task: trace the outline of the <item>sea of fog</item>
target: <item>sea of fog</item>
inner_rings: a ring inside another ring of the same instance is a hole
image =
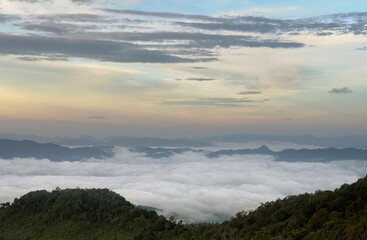
[[[296,194],[318,190],[332,190],[345,183],[351,183],[367,174],[367,161],[359,161],[349,160],[324,163],[288,162],[277,162],[270,156],[261,155],[225,156],[209,159],[203,153],[189,152],[174,155],[168,158],[156,159],[150,158],[141,153],[134,153],[125,148],[116,148],[114,158],[99,160],[93,159],[76,162],[52,162],[48,160],[24,159],[0,160],[0,202],[10,201],[32,190],[63,188],[108,188],[119,193],[134,204],[154,207],[161,210],[157,212],[168,217],[173,215],[187,222],[218,222],[233,216],[236,212],[255,209],[259,204]],[[271,143],[267,145],[275,150],[281,150],[285,146]],[[259,143],[250,146],[258,147]]]

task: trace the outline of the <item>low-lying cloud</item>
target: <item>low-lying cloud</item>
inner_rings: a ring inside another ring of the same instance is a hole
[[[71,0],[72,3],[79,4],[89,4],[93,3],[93,0]]]
[[[203,81],[213,81],[216,79],[210,78],[188,78],[185,80],[194,81],[200,81],[198,82]]]
[[[351,91],[348,87],[345,87],[341,88],[334,88],[327,93],[338,94],[347,94],[352,93],[352,89]]]
[[[149,158],[140,153],[133,153],[123,148],[116,148],[116,154],[113,158],[104,160],[93,160],[78,162],[52,162],[48,160],[22,159],[0,160],[0,202],[9,201],[31,190],[42,189],[52,190],[58,186],[62,188],[109,188],[119,193],[135,204],[146,205],[162,209],[165,216],[175,215],[187,222],[220,221],[242,210],[250,210],[256,208],[260,203],[284,197],[288,195],[314,191],[318,189],[334,189],[344,183],[350,183],[367,174],[367,161],[338,161],[326,163],[299,163],[277,162],[270,156],[258,155],[236,156],[225,156],[214,159],[207,158],[204,153],[190,152],[174,155],[168,158],[156,159]]]
[[[164,104],[171,105],[195,106],[206,106],[227,107],[249,107],[248,103],[249,104],[256,103],[260,103],[263,101],[257,101],[245,98],[238,98],[240,99],[234,98],[198,98],[200,99],[180,100],[173,100],[164,102]]]
[[[261,91],[241,91],[243,92],[239,92],[238,94],[243,95],[254,95],[261,94]]]
[[[103,116],[93,115],[95,116],[89,116],[88,119],[95,119],[102,120],[109,119]]]

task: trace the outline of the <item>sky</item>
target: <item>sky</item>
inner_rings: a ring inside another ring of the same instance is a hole
[[[363,1],[248,1],[218,0],[206,1],[130,0],[126,1],[106,0],[1,0],[0,5],[0,132],[7,133],[35,134],[45,136],[78,136],[84,134],[97,136],[118,135],[171,137],[224,135],[237,133],[335,136],[357,134],[367,134],[367,82],[365,78],[367,61],[367,3]]]

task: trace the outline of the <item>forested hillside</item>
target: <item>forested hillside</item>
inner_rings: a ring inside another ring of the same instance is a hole
[[[174,223],[165,219],[164,217],[158,216],[155,212],[137,208],[132,204],[117,194],[106,189],[68,189],[66,190],[55,190],[51,192],[43,191],[31,192],[14,201],[11,205],[3,204],[0,213],[0,239],[15,239],[19,240],[26,239],[36,239],[40,240],[63,239],[67,240],[76,239],[80,240],[101,239],[111,240],[112,239],[161,239],[163,232],[165,235],[177,226]]]
[[[278,200],[263,204],[252,212],[240,212],[231,220],[217,226],[208,227],[204,226],[192,229],[192,239],[269,239],[278,240],[282,239],[333,240],[339,239],[342,240],[367,239],[367,178],[364,178],[351,185],[344,185],[334,191],[318,191],[313,194],[304,194],[296,196],[290,196],[282,200]]]
[[[363,178],[350,185],[344,185],[334,191],[319,191],[315,193],[292,196],[263,204],[252,212],[240,212],[232,219],[221,224],[184,225],[157,215],[155,212],[139,209],[119,195],[106,189],[77,189],[55,190],[51,192],[43,191],[31,192],[16,200],[11,204],[7,203],[1,204],[0,215],[0,240],[6,240],[15,239],[19,240],[24,239],[120,239],[217,239],[272,239],[276,240],[285,239],[318,239],[322,240],[333,239],[367,239],[367,178]]]

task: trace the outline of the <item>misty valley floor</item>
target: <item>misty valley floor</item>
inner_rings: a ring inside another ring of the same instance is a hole
[[[73,188],[77,186],[83,188],[109,188],[122,195],[135,204],[153,207],[159,209],[158,213],[168,217],[173,216],[188,223],[209,222],[221,222],[229,218],[239,211],[255,209],[259,204],[292,195],[307,192],[313,192],[319,189],[334,189],[345,183],[350,183],[367,174],[367,161],[354,160],[327,162],[278,162],[271,156],[264,155],[228,156],[221,156],[217,158],[208,158],[203,152],[188,152],[178,153],[168,157],[156,159],[148,157],[141,153],[130,151],[126,148],[115,148],[115,155],[107,159],[67,162],[54,162],[47,160],[25,159],[0,160],[0,192],[1,190],[0,202],[11,201],[15,198],[32,190],[43,189],[51,190],[57,187],[63,188]]]

